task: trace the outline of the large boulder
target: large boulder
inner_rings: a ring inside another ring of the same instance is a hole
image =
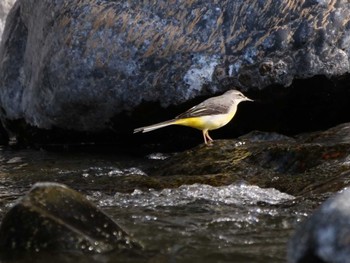
[[[43,251],[71,251],[95,253],[103,253],[118,249],[123,250],[134,248],[139,248],[140,246],[133,242],[123,229],[81,194],[61,184],[49,183],[37,183],[26,196],[21,199],[5,216],[0,227],[0,254],[12,254],[22,251],[34,252]]]
[[[279,84],[278,92],[284,92],[281,86],[290,86],[295,79],[306,78],[318,75],[329,77],[342,76],[349,72],[350,32],[350,7],[347,1],[280,0],[267,2],[231,1],[177,0],[170,3],[162,0],[152,1],[69,1],[28,0],[17,2],[9,15],[0,50],[0,104],[3,123],[14,136],[27,137],[45,129],[56,129],[67,133],[71,131],[90,132],[112,130],[120,134],[128,133],[136,126],[169,117],[161,108],[180,105],[178,109],[167,112],[178,112],[188,100],[221,92],[234,86],[249,92]],[[274,109],[287,113],[272,120],[284,119],[297,105],[287,105],[285,110]],[[275,91],[267,90],[275,106]],[[294,101],[294,97],[289,95],[288,99]],[[327,95],[319,93],[322,99]]]

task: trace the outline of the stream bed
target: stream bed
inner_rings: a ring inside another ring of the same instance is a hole
[[[203,183],[183,184],[181,186],[158,189],[153,188],[144,183],[153,177],[146,172],[149,167],[163,162],[169,156],[159,153],[140,157],[100,151],[65,151],[55,152],[43,150],[15,150],[0,147],[0,221],[19,198],[25,194],[35,182],[59,182],[81,192],[112,218],[143,246],[144,253],[131,256],[127,253],[110,253],[98,255],[74,253],[60,253],[53,258],[51,254],[35,253],[17,258],[15,262],[27,262],[29,259],[36,262],[107,262],[280,262],[286,262],[286,251],[287,243],[295,227],[309,215],[328,195],[321,194],[302,200],[298,197],[270,188],[259,187],[242,180],[220,186],[212,186]],[[3,260],[2,262],[14,262],[13,260]],[[138,184],[141,178],[143,183]]]

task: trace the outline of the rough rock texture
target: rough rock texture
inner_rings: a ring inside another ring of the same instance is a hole
[[[13,5],[15,1],[16,0],[3,0],[1,1],[0,2],[0,41],[1,43],[1,39],[3,31],[4,28],[7,15],[10,10],[10,9]]]
[[[234,140],[228,140],[214,141],[212,146],[203,145],[174,155],[153,168],[148,172],[154,176],[164,177],[164,181],[178,186],[184,184],[203,183],[217,186],[234,183],[242,180],[254,185],[265,188],[274,188],[286,193],[296,196],[310,196],[314,194],[332,193],[350,185],[350,122],[322,132],[318,132],[298,137],[294,139],[277,134],[256,132],[251,133]]]
[[[349,71],[350,31],[350,4],[345,0],[323,1],[304,0],[284,1],[203,1],[177,0],[170,3],[164,0],[150,1],[94,1],[90,0],[72,1],[27,0],[17,2],[10,14],[0,49],[0,99],[2,119],[8,130],[21,137],[37,131],[28,130],[28,125],[42,129],[58,128],[64,131],[98,131],[111,127],[118,133],[124,133],[139,125],[151,122],[166,115],[162,112],[158,115],[159,109],[184,103],[189,100],[223,91],[234,86],[250,92],[272,85],[289,86],[294,79],[323,75],[327,77],[342,76]]]
[[[326,201],[307,221],[300,225],[290,242],[288,252],[288,263],[305,263],[309,262],[330,263],[346,263],[350,262],[350,190],[348,189]]]
[[[117,249],[126,249],[137,246],[119,226],[90,202],[85,199],[81,194],[60,184],[46,183],[39,183],[33,186],[31,191],[14,206],[5,216],[0,227],[0,254],[11,253],[14,251],[61,251],[66,250],[80,251],[92,253],[100,253],[107,252]]]

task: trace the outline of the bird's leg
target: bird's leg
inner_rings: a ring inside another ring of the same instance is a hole
[[[204,130],[202,131],[203,133],[204,141],[206,145],[211,145],[213,140],[209,135],[208,132],[208,130]]]
[[[206,130],[202,130],[202,132],[205,144],[208,145],[206,134],[208,132]]]
[[[209,134],[208,130],[206,134],[208,140],[209,140],[210,143],[214,141],[209,135]]]

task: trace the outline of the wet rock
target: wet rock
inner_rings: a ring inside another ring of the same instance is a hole
[[[288,263],[294,263],[319,262],[326,263],[345,263],[350,262],[350,190],[344,190],[344,191],[327,200],[312,216],[297,229],[289,244],[288,253]]]
[[[345,1],[277,1],[249,3],[245,1],[218,1],[214,2],[178,0],[170,4],[160,0],[151,2],[129,1],[39,1],[17,1],[9,16],[0,50],[0,99],[2,119],[10,134],[24,139],[38,134],[38,129],[46,135],[52,136],[47,130],[68,135],[71,131],[86,132],[106,131],[110,128],[117,134],[127,134],[136,126],[162,120],[180,113],[187,101],[221,92],[233,86],[252,92],[276,84],[279,90],[283,86],[290,86],[295,79],[307,78],[318,75],[333,77],[335,81],[349,71],[349,7]],[[293,103],[283,111],[284,115],[272,119],[276,122],[298,107]],[[180,107],[166,112],[159,110],[175,105]],[[47,137],[40,134],[35,138],[40,141]],[[288,93],[286,100],[296,102]],[[303,90],[317,84],[305,85]],[[268,91],[269,98],[275,93]]]
[[[10,9],[13,5],[15,1],[16,0],[2,0],[0,3],[0,43],[1,41],[2,35],[5,24],[6,19],[7,15],[10,10]]]
[[[292,195],[306,196],[323,193],[335,192],[349,185],[350,173],[350,122],[322,132],[318,132],[293,138],[271,134],[255,132],[246,135],[236,140],[229,140],[215,141],[211,147],[202,145],[175,155],[167,159],[151,171],[152,175],[168,177],[164,180],[172,181],[168,178],[175,178],[179,185],[195,181],[215,185],[230,184],[242,180],[261,187],[272,187]]]
[[[20,251],[79,251],[93,253],[102,253],[114,250],[122,250],[140,247],[132,241],[122,228],[79,193],[60,184],[48,183],[37,183],[25,197],[24,197],[5,215],[0,228],[0,253],[5,254],[14,253]]]

